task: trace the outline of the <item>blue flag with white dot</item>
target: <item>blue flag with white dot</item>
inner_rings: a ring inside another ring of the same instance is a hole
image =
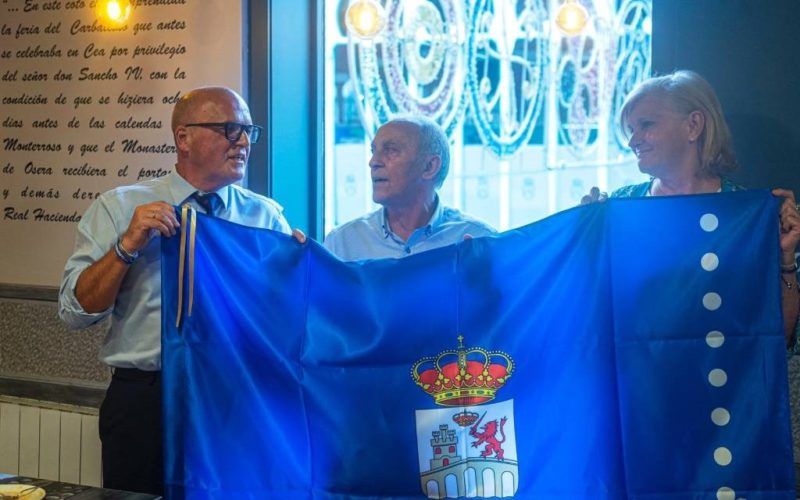
[[[787,488],[786,497],[794,498],[785,347],[781,309],[776,201],[767,192],[745,192],[737,194],[715,195],[639,200],[616,200],[609,207],[609,236],[613,250],[610,264],[612,271],[616,351],[621,400],[620,411],[625,456],[641,458],[626,461],[629,491],[637,494],[674,490],[677,495],[717,488],[717,498],[772,498],[773,489]]]
[[[177,237],[162,240],[164,408],[167,498],[491,498],[795,498],[781,297],[776,200],[766,190],[693,196],[614,200],[569,210],[525,227],[404,258],[342,263],[313,241],[302,246],[285,235],[197,215],[189,245]]]

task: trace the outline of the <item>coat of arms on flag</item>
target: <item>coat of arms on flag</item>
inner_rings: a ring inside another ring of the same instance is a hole
[[[458,350],[444,351],[437,356],[420,359],[412,368],[412,379],[443,408],[416,411],[417,442],[422,491],[428,498],[463,497],[510,497],[516,493],[519,482],[519,473],[514,425],[513,400],[490,404],[513,373],[513,361],[507,354],[497,351],[488,351],[482,348],[465,348],[463,336],[458,336]]]

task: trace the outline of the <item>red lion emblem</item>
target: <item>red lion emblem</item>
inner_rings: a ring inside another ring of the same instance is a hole
[[[476,448],[482,444],[487,443],[484,449],[480,454],[481,457],[489,457],[494,454],[497,459],[502,461],[504,457],[504,451],[500,444],[505,442],[506,437],[503,430],[504,425],[507,419],[504,417],[500,420],[499,427],[499,431],[503,440],[498,440],[496,436],[498,429],[498,424],[497,420],[491,420],[484,425],[481,432],[478,432],[478,427],[485,416],[486,412],[480,418],[471,428],[469,434],[478,440],[471,445]]]

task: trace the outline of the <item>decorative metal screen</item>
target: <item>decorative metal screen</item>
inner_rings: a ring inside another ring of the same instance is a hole
[[[618,111],[628,90],[650,74],[652,0],[580,0],[590,14],[590,22],[578,37],[563,36],[552,20],[562,0],[383,0],[388,19],[384,30],[371,41],[348,37],[343,19],[349,0],[327,0],[325,7],[325,231],[373,209],[369,171],[369,142],[380,124],[398,114],[423,114],[439,122],[453,143],[450,175],[439,193],[443,203],[474,214],[502,230],[523,225],[575,205],[592,185],[607,190],[643,180],[618,124]]]

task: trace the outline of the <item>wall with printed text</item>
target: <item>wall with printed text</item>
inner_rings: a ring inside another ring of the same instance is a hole
[[[0,209],[0,284],[46,287],[58,287],[65,262],[72,250],[76,226],[86,208],[99,194],[111,188],[170,173],[176,159],[170,124],[171,108],[184,91],[200,85],[225,85],[241,91],[243,83],[243,8],[239,0],[133,0],[129,20],[117,25],[105,22],[97,15],[97,0],[0,0]]]

